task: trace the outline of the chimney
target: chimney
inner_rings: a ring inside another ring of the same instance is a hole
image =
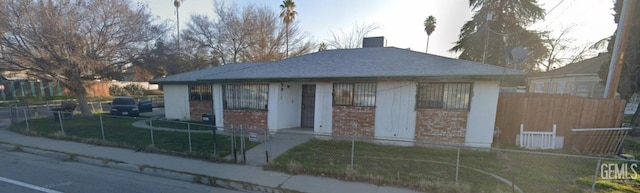
[[[386,38],[385,40],[384,36],[380,36],[378,37],[367,37],[363,38],[362,46],[363,48],[374,47],[386,47],[387,43]]]

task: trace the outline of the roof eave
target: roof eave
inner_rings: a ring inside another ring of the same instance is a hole
[[[237,83],[260,82],[343,82],[341,81],[350,82],[358,82],[381,81],[436,81],[443,82],[478,81],[520,81],[524,80],[524,75],[519,74],[517,75],[463,75],[441,76],[414,76],[392,77],[324,77],[302,78],[253,78],[231,79],[220,79],[200,80],[194,81],[198,83]]]
[[[560,78],[576,76],[598,76],[598,74],[596,73],[587,73],[589,74],[584,73],[582,74],[565,74],[559,75],[541,76],[535,76],[525,78],[527,79],[538,79],[555,78]]]

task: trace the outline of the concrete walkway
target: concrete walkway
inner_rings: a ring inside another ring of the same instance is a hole
[[[215,163],[166,155],[138,152],[132,150],[50,139],[41,137],[27,136],[7,130],[8,122],[0,119],[0,148],[10,150],[17,150],[67,160],[74,160],[85,163],[145,173],[194,182],[208,184],[212,186],[244,191],[259,192],[291,192],[289,191],[326,193],[339,192],[355,192],[371,193],[396,192],[415,192],[406,189],[355,182],[348,182],[330,178],[301,175],[290,175],[278,172],[264,171],[260,166],[242,165]],[[292,139],[286,136],[282,134],[283,138]]]
[[[262,143],[246,152],[247,160],[246,164],[253,165],[263,165],[267,163],[266,153],[267,149],[269,152],[269,160],[273,160],[291,148],[304,143],[310,140],[313,136],[306,134],[297,134],[285,131],[281,132],[278,132],[270,136],[268,143]]]

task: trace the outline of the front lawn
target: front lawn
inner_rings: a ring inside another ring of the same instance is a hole
[[[296,174],[306,174],[335,177],[346,180],[359,181],[388,185],[395,185],[425,192],[510,192],[516,186],[527,192],[580,192],[590,189],[590,184],[581,183],[578,179],[585,176],[593,176],[597,165],[597,160],[593,159],[510,151],[460,149],[460,158],[458,183],[455,182],[457,148],[405,147],[389,145],[382,145],[365,142],[355,142],[354,167],[350,169],[351,159],[351,141],[317,140],[312,140],[306,143],[293,148],[277,158],[266,168]],[[496,175],[512,182],[515,186],[499,181]]]
[[[62,129],[59,123],[52,118],[33,119],[28,122],[30,130],[26,130],[26,123],[17,124],[12,126],[13,130],[24,133],[60,139],[79,141],[89,143],[129,148],[142,151],[156,151],[201,157],[202,158],[212,158],[214,151],[214,139],[212,133],[191,133],[191,138],[192,152],[189,154],[189,138],[188,133],[184,132],[153,130],[153,138],[154,146],[151,145],[151,132],[149,129],[137,128],[132,126],[133,122],[141,120],[128,117],[122,117],[102,116],[104,131],[105,141],[102,141],[102,131],[100,123],[100,116],[96,116],[88,118],[76,116],[72,119],[64,120]],[[231,136],[216,135],[217,148],[216,149],[217,157],[224,157],[231,154]],[[245,143],[248,150],[258,144],[245,138]],[[239,141],[240,137],[235,138]]]

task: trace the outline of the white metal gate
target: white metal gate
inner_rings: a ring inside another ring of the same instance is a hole
[[[520,147],[532,149],[555,149],[556,145],[556,130],[557,126],[554,124],[551,132],[539,131],[524,131],[524,124],[521,124],[520,127],[519,144]]]

